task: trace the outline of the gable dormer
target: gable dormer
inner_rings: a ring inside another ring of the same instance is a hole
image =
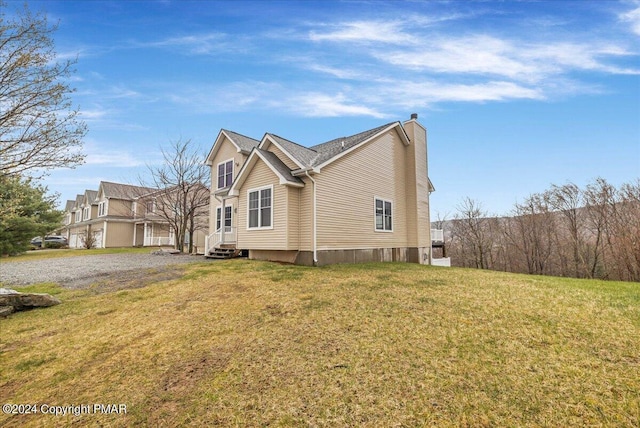
[[[222,191],[230,187],[247,158],[253,149],[258,146],[259,141],[253,139],[237,133],[223,129],[219,133],[209,154],[205,163],[211,167],[212,187],[213,192]]]
[[[259,148],[263,150],[268,151],[274,154],[291,170],[303,169],[315,156],[317,152],[293,142],[285,139],[274,134],[267,133],[265,135],[260,143]]]

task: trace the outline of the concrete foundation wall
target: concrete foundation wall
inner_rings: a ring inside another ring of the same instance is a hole
[[[322,250],[317,252],[318,266],[343,263],[387,262],[403,262],[427,264],[429,261],[427,248],[379,248],[375,249],[357,249],[335,250]],[[302,265],[313,266],[313,251],[286,251],[264,250],[249,250],[249,259],[281,262]]]
[[[280,262],[289,263],[293,264],[297,261],[298,251],[260,250],[249,250],[249,254],[248,258],[254,260],[258,260]]]

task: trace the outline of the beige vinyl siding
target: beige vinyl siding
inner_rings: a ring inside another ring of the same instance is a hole
[[[132,246],[134,225],[133,223],[125,222],[110,221],[104,222],[106,225],[106,231],[103,225],[103,232],[107,238],[103,238],[105,243],[105,247],[128,247]],[[96,224],[95,228],[96,230],[100,227]]]
[[[236,177],[246,158],[243,154],[238,152],[235,145],[225,137],[221,142],[221,145],[212,161],[211,170],[212,183],[211,184],[212,191],[218,190],[217,184],[218,172],[218,164],[232,159],[234,160],[233,171],[233,180]]]
[[[278,184],[278,178],[262,160],[258,159],[239,191],[238,204],[238,224],[237,247],[244,249],[281,250],[288,250],[287,225],[288,187]],[[273,214],[272,229],[248,230],[247,223],[248,197],[248,190],[262,187],[273,184],[272,199],[272,206]]]
[[[407,183],[407,199],[412,202],[409,205],[408,214],[410,227],[408,239],[411,246],[422,247],[431,247],[430,228],[429,195],[426,130],[418,123],[414,121],[409,121],[403,125],[412,142],[410,146],[408,164],[412,166],[406,169]]]
[[[237,198],[232,198],[226,199],[225,203],[225,207],[231,206],[232,208],[231,226],[237,231],[238,225],[238,218],[237,207],[238,205]],[[222,202],[215,199],[212,201],[215,205],[211,211],[210,232],[212,233],[216,231],[217,219],[217,209],[222,207]],[[221,226],[223,225],[224,215],[222,215],[221,220]]]
[[[204,251],[205,241],[206,232],[202,230],[197,230],[194,232],[193,241],[194,251],[200,253]]]
[[[299,250],[304,251],[313,251],[313,183],[306,177],[301,177],[305,183],[305,187],[296,189],[299,194],[298,220],[299,232]]]
[[[283,187],[287,193],[287,206],[286,219],[287,241],[287,249],[299,249],[300,239],[299,209],[300,205],[300,188],[292,187]]]
[[[294,170],[301,168],[282,151],[274,144],[271,144],[265,149],[275,154],[289,169]]]
[[[230,159],[234,159],[233,174],[234,181],[248,156],[238,152],[236,146],[224,136],[219,149],[212,161],[211,170],[211,198],[209,220],[209,233],[215,232],[216,220],[216,207],[220,206],[221,202],[215,198],[214,194],[217,189],[217,179],[218,175],[217,168],[219,163]],[[238,206],[235,198],[226,200],[226,205],[233,203],[235,208]],[[237,228],[236,214],[234,211],[232,218],[232,225]]]
[[[407,243],[405,166],[408,151],[395,130],[392,130],[326,166],[314,177],[318,183],[317,198],[318,226],[317,230],[318,242],[318,250],[333,249],[349,249],[405,247]],[[393,202],[392,209],[393,232],[375,232],[375,221],[374,200],[375,196]]]
[[[114,198],[108,200],[107,207],[108,209],[107,214],[109,216],[132,217],[132,202],[127,200],[113,199]]]

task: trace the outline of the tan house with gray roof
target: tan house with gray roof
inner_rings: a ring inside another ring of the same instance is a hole
[[[206,255],[222,257],[225,252],[247,250],[249,258],[315,265],[345,262],[380,261],[403,261],[429,264],[431,259],[429,195],[434,189],[428,177],[426,129],[418,122],[416,114],[409,121],[393,122],[347,137],[342,137],[310,147],[305,147],[268,132],[260,141],[225,130],[221,130],[206,161],[212,171],[210,230],[214,232],[208,238]]]
[[[86,248],[89,236],[91,247],[98,248],[145,246],[160,247],[164,246],[173,247],[175,243],[174,232],[167,221],[159,213],[158,190],[139,186],[102,181],[97,190],[86,190],[84,194],[76,196],[76,200],[67,201],[65,208],[64,226],[62,234],[67,237],[70,248]],[[200,230],[195,233],[194,240],[195,251],[203,252],[206,232]],[[200,215],[197,221],[208,222],[207,213]]]

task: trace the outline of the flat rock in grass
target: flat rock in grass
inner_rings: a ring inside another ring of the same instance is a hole
[[[40,307],[47,307],[57,305],[61,303],[60,300],[48,294],[42,293],[23,293],[10,289],[0,288],[0,316],[5,317],[13,312],[27,310]]]
[[[16,311],[15,310],[13,307],[14,306],[0,306],[0,317],[6,317]]]
[[[152,255],[163,255],[161,256],[168,255],[175,255],[180,254],[180,251],[175,249],[166,249],[162,248],[164,249],[159,249],[151,252]]]

